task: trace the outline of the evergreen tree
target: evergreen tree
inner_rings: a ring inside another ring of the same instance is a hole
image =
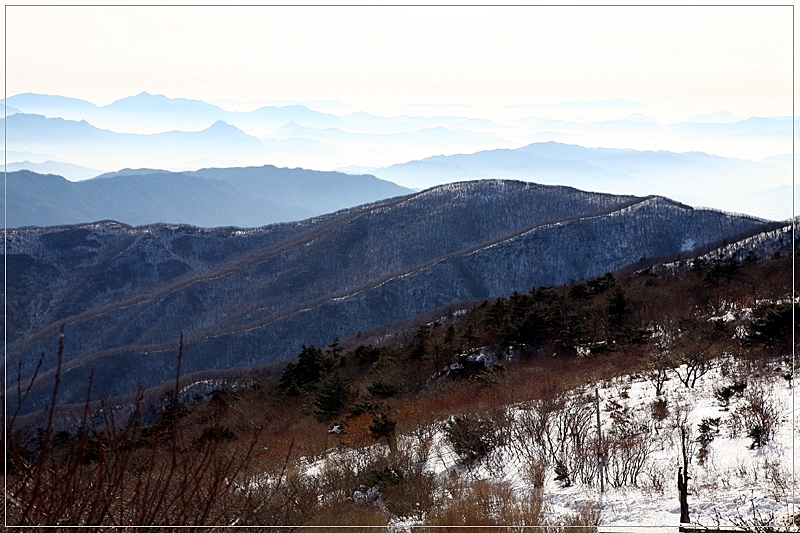
[[[632,311],[631,305],[624,292],[621,288],[615,287],[607,298],[607,309],[609,326],[612,332],[619,331],[623,324],[625,319]]]
[[[299,394],[308,390],[314,384],[318,382],[329,369],[330,365],[325,359],[322,350],[312,345],[307,347],[303,344],[301,353],[299,354],[297,363],[288,363],[280,379],[280,387],[285,391],[291,395]]]
[[[328,346],[328,350],[325,352],[330,355],[332,359],[336,359],[341,351],[338,337],[335,337],[332,343]]]
[[[162,397],[163,412],[162,419],[162,423],[170,435],[171,435],[175,423],[182,417],[186,415],[189,411],[187,406],[177,398],[174,391],[167,391]]]
[[[348,356],[355,360],[358,364],[367,365],[374,363],[380,358],[381,352],[379,348],[361,344],[354,351],[348,352]]]
[[[317,414],[326,417],[338,415],[344,407],[347,402],[353,395],[349,381],[338,372],[336,372],[322,383],[316,396],[314,403],[317,408]]]
[[[396,440],[395,431],[397,420],[383,413],[374,416],[369,428],[371,436],[377,440],[385,440],[393,454],[396,450]]]
[[[416,360],[420,360],[424,358],[426,354],[429,335],[428,327],[425,325],[420,325],[415,333],[409,353],[409,357]]]

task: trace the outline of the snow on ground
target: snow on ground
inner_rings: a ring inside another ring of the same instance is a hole
[[[699,443],[693,442],[693,452],[690,467],[689,496],[690,516],[693,523],[705,526],[732,526],[743,520],[752,524],[754,512],[757,520],[774,515],[776,526],[791,513],[792,452],[793,448],[791,415],[792,411],[792,389],[779,372],[765,368],[760,376],[748,376],[745,393],[763,389],[767,405],[776,408],[779,426],[772,441],[760,448],[752,448],[745,428],[740,428],[737,437],[731,437],[731,421],[738,409],[744,409],[747,402],[743,396],[734,396],[726,410],[714,396],[714,389],[734,383],[729,362],[717,366],[699,379],[693,388],[686,388],[674,374],[665,384],[663,397],[672,413],[661,424],[658,435],[653,435],[654,450],[643,475],[638,480],[639,487],[609,488],[601,496],[595,488],[562,488],[550,478],[546,489],[554,507],[570,508],[578,498],[597,501],[602,507],[601,524],[617,531],[620,526],[668,526],[672,531],[679,522],[680,512],[677,489],[677,467],[682,464],[678,431],[670,428],[670,420],[681,407],[686,410],[685,419],[691,430],[692,441],[698,437],[698,426],[704,418],[719,419],[719,432],[708,446],[704,464],[698,464]],[[646,411],[657,398],[654,385],[644,377],[627,377],[599,387],[601,416],[604,432],[610,424],[609,412],[613,401],[633,411]],[[794,504],[800,512],[800,497],[796,497]]]
[[[570,508],[578,498],[596,501],[602,506],[601,524],[616,531],[622,526],[665,526],[673,530],[679,523],[680,511],[677,488],[677,469],[682,463],[678,431],[670,428],[670,423],[681,408],[686,410],[685,419],[691,430],[691,440],[698,438],[698,426],[704,418],[719,419],[719,432],[708,446],[704,464],[698,464],[699,443],[693,442],[688,498],[692,523],[705,526],[732,526],[743,520],[752,524],[754,512],[757,520],[774,515],[777,526],[791,513],[792,452],[793,448],[791,416],[792,410],[792,391],[787,380],[772,369],[765,369],[760,376],[748,376],[745,393],[763,389],[768,406],[774,406],[777,413],[779,426],[772,441],[760,448],[752,448],[745,428],[740,428],[737,437],[731,437],[731,421],[738,409],[745,409],[746,401],[743,396],[735,396],[726,410],[714,396],[714,389],[734,383],[729,362],[717,366],[699,379],[693,388],[686,388],[674,374],[665,384],[663,397],[672,413],[661,424],[658,435],[653,435],[654,450],[644,473],[638,480],[639,487],[609,488],[601,496],[596,488],[562,488],[550,478],[546,489],[554,507]],[[654,385],[644,377],[628,377],[599,386],[601,417],[605,432],[610,424],[609,412],[613,401],[635,412],[647,411],[657,398]],[[796,497],[794,503],[800,512],[800,497]]]
[[[576,510],[583,503],[597,503],[601,508],[601,531],[677,532],[680,514],[677,486],[677,469],[682,463],[680,432],[676,427],[682,419],[689,432],[688,447],[691,455],[688,499],[692,524],[709,527],[754,526],[760,519],[778,527],[786,526],[788,517],[800,512],[800,490],[792,491],[792,454],[800,459],[800,449],[794,450],[792,414],[794,408],[790,383],[783,375],[788,370],[778,362],[754,367],[728,359],[717,363],[690,388],[681,383],[675,371],[670,371],[661,396],[656,396],[655,384],[643,376],[629,376],[598,384],[601,418],[604,436],[612,430],[614,412],[649,424],[648,457],[635,486],[615,487],[607,485],[601,495],[599,487],[576,484],[565,488],[555,480],[552,465],[548,468],[544,490],[547,512],[553,518]],[[509,444],[497,449],[486,460],[469,468],[461,466],[447,439],[446,419],[430,430],[431,439],[427,467],[440,476],[455,471],[474,480],[485,479],[509,483],[523,495],[530,490],[524,462]],[[754,447],[742,419],[748,405],[748,397],[761,398],[765,411],[774,411],[777,427],[771,440],[761,447]],[[704,462],[700,463],[699,425],[705,419],[719,419],[718,431],[706,448]],[[746,382],[746,389],[731,398],[728,407],[722,407],[714,391],[737,381]],[[658,423],[652,415],[651,406],[659,398],[665,398],[669,414]],[[416,522],[401,518],[394,522],[395,529],[404,529]],[[528,406],[516,405],[509,409],[509,416],[518,416]],[[573,393],[595,396],[593,384]],[[318,473],[324,459],[310,466],[308,474]],[[400,442],[412,446],[416,437],[402,436]],[[596,427],[594,413],[590,431],[595,435]],[[800,416],[794,424],[800,432]],[[355,453],[351,449],[332,453]]]

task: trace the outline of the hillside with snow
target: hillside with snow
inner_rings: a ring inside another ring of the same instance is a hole
[[[354,501],[386,512],[395,531],[410,531],[410,526],[424,526],[468,493],[470,485],[486,491],[496,524],[513,525],[514,514],[505,514],[514,501],[538,501],[540,508],[535,525],[555,525],[576,517],[594,521],[580,525],[599,525],[598,531],[677,531],[680,524],[680,506],[676,480],[686,452],[689,466],[689,527],[766,531],[778,531],[795,525],[791,517],[800,511],[800,497],[793,488],[793,438],[799,429],[792,417],[796,392],[792,386],[790,358],[756,362],[727,355],[698,369],[686,365],[666,370],[664,376],[647,372],[631,374],[569,390],[559,398],[513,404],[489,414],[443,418],[397,437],[397,452],[382,443],[358,451],[348,448],[332,449],[321,458],[303,458],[304,474],[322,485],[331,469],[365,470],[392,459],[393,453],[436,480],[440,492],[423,508],[406,515],[393,513],[383,500],[386,483],[363,486],[352,495]],[[604,489],[601,493],[596,451],[598,405],[603,447]],[[465,446],[481,442],[484,446],[474,460],[465,456]],[[751,310],[743,309],[714,318],[728,322]],[[475,351],[496,360],[492,351],[485,347]],[[502,504],[490,500],[502,494],[508,501]],[[486,431],[478,438],[469,431]]]
[[[448,440],[452,422],[446,419],[427,429],[430,441],[413,436],[403,436],[406,445],[417,450],[430,446],[425,466],[443,481],[454,474],[469,482],[482,481],[506,486],[520,499],[542,497],[545,520],[556,521],[587,506],[596,508],[600,531],[677,531],[681,514],[676,483],[678,468],[683,463],[680,428],[685,427],[690,458],[689,509],[692,526],[712,528],[786,527],[793,512],[800,512],[800,496],[792,500],[793,435],[797,430],[790,417],[793,411],[791,383],[783,376],[791,369],[779,363],[752,366],[732,359],[720,361],[690,389],[682,384],[678,376],[688,370],[680,367],[667,379],[661,395],[656,395],[654,384],[643,375],[632,375],[597,383],[602,431],[605,441],[605,490],[601,494],[595,465],[588,465],[590,484],[573,477],[588,473],[570,474],[570,481],[559,480],[554,468],[543,469],[544,485],[537,489],[530,477],[536,466],[536,458],[547,453],[522,425],[541,414],[541,406],[535,402],[509,406],[507,416],[513,421],[498,431],[508,431],[507,442],[467,469]],[[571,390],[564,398],[562,410],[554,413],[557,423],[586,426],[588,440],[596,436],[594,386]],[[763,416],[772,423],[770,438],[758,447],[748,433],[754,420]],[[738,382],[747,386],[724,407],[714,392]],[[424,524],[398,516],[397,525]],[[548,433],[555,441],[559,429],[555,423]],[[654,416],[654,411],[662,409],[664,418]],[[565,458],[568,463],[578,459],[567,454]],[[327,461],[340,462],[340,457],[329,457]]]
[[[131,396],[61,406],[53,392],[49,409],[17,412],[12,419],[11,465],[12,519],[22,523],[112,521],[88,496],[94,483],[107,483],[109,504],[134,523],[203,523],[265,526],[372,526],[388,531],[416,530],[428,526],[490,526],[500,532],[536,526],[552,531],[677,531],[679,526],[757,532],[794,531],[797,500],[794,479],[796,419],[793,360],[796,300],[792,303],[793,258],[785,230],[771,231],[684,261],[598,277],[437,308],[403,323],[361,331],[320,345],[303,344],[297,356],[284,363],[235,370],[191,372]],[[58,340],[55,383],[76,395],[75,363],[65,359],[67,335]],[[37,374],[19,377],[18,402],[37,401]],[[242,236],[260,243],[299,229],[286,227]],[[72,488],[54,496],[33,481],[38,477],[50,486]],[[166,489],[151,497],[135,488],[156,483]],[[177,351],[178,369],[189,354],[182,339]],[[297,326],[298,335],[312,330],[313,323]],[[189,486],[193,499],[180,499]]]

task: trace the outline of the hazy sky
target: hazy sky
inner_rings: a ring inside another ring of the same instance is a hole
[[[414,103],[463,103],[486,106],[620,98],[636,101],[666,113],[675,108],[701,113],[723,109],[739,116],[791,116],[792,48],[792,7],[150,7],[7,7],[7,95],[28,92],[68,95],[103,104],[144,91],[175,97],[248,101],[335,99],[365,110]]]

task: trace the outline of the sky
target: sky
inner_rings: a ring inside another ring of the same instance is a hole
[[[337,100],[360,109],[376,111],[402,108],[404,104],[466,104],[479,107],[621,98],[642,103],[661,115],[714,112],[721,109],[738,116],[790,116],[792,97],[792,6],[676,7],[540,7],[234,7],[6,6],[7,95],[30,92],[71,96],[102,105],[143,91],[174,97],[245,102]]]
[[[744,173],[747,187],[724,176],[679,190],[665,177],[652,190],[694,205],[756,213],[783,197],[781,213],[788,216],[793,146],[786,121],[750,121],[741,129],[683,123],[743,121],[749,117],[789,117],[793,115],[794,8],[790,4],[767,6],[740,5],[562,6],[307,6],[15,5],[5,7],[5,91],[8,96],[30,92],[79,98],[101,106],[140,93],[201,100],[240,112],[268,104],[305,103],[309,108],[341,116],[359,110],[389,118],[401,115],[465,117],[478,120],[440,127],[436,123],[344,120],[337,125],[304,123],[270,124],[227,118],[229,123],[268,143],[253,153],[240,156],[161,152],[144,156],[118,149],[104,160],[97,145],[54,150],[9,145],[9,162],[55,161],[83,166],[86,172],[148,167],[182,170],[213,166],[272,165],[363,172],[436,155],[466,153],[552,141],[593,147],[682,152],[701,151],[718,156],[759,161],[772,157],[770,178]],[[172,124],[170,116],[100,116],[90,117],[65,117],[122,133],[154,134],[173,130],[200,131],[212,123]],[[710,191],[701,197],[689,194],[702,184]],[[580,102],[611,102],[586,107]],[[776,136],[774,123],[784,124]]]

